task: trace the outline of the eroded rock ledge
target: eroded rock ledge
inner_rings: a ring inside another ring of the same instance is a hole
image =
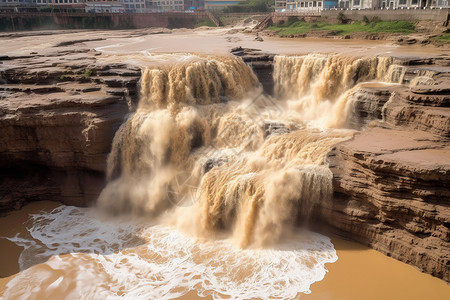
[[[436,81],[434,85],[421,85],[409,88],[404,86],[364,88],[354,94],[354,112],[362,111],[363,117],[355,113],[349,123],[355,127],[368,126],[352,140],[339,144],[329,153],[328,158],[333,175],[334,200],[323,208],[321,218],[325,222],[338,234],[367,245],[399,260],[411,264],[432,275],[450,282],[450,142],[450,96],[449,89],[450,83],[448,72],[435,75]],[[382,119],[368,124],[371,119]]]
[[[0,142],[0,214],[12,208],[18,208],[25,202],[39,200],[56,200],[67,204],[83,206],[95,200],[104,185],[104,176],[106,160],[114,133],[137,102],[136,91],[141,69],[118,63],[102,63],[97,59],[100,53],[87,49],[72,50],[67,47],[40,55],[36,53],[19,57],[2,56],[0,64],[0,125],[1,129]]]

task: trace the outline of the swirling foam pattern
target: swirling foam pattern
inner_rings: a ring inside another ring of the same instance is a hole
[[[215,299],[290,299],[299,297],[303,293],[309,293],[311,284],[322,279],[327,271],[324,265],[337,261],[336,251],[328,238],[319,234],[306,231],[297,232],[271,249],[240,249],[227,240],[221,239],[204,242],[196,241],[171,228],[147,223],[141,220],[108,217],[93,209],[61,206],[52,211],[31,215],[31,224],[28,229],[30,237],[14,237],[8,239],[25,248],[20,259],[22,271],[8,283],[4,299],[107,299],[173,299],[184,295],[191,290],[202,296],[211,296]]]

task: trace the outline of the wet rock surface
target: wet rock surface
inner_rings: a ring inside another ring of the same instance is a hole
[[[268,122],[264,124],[263,128],[264,134],[264,138],[266,138],[270,136],[271,135],[278,135],[285,134],[290,132],[290,129],[285,126],[285,124],[274,122]]]
[[[380,85],[378,86],[362,86],[351,96],[352,98],[349,114],[349,118],[347,122],[347,127],[354,129],[360,130],[366,127],[371,122],[374,120],[382,120],[382,109],[391,96],[392,92],[399,88],[395,86]]]
[[[353,106],[356,112],[361,112],[351,118],[350,123],[355,127],[367,126],[364,130],[352,140],[337,145],[329,154],[327,158],[333,173],[334,200],[325,207],[322,213],[322,220],[329,225],[335,233],[367,245],[399,260],[413,265],[425,272],[450,282],[450,191],[450,110],[448,103],[450,81],[447,72],[437,73],[433,78],[436,82],[432,85],[363,88],[355,93]],[[371,119],[379,121],[367,122]]]
[[[263,87],[265,93],[269,95],[273,95],[274,85],[273,76],[272,78],[273,70],[273,64],[274,54],[266,53],[263,52],[259,49],[253,49],[238,47],[231,49],[231,54],[241,57],[243,61],[250,65],[257,76]]]
[[[133,110],[137,100],[137,83],[140,77],[140,69],[120,63],[106,64],[98,60],[100,53],[87,49],[72,50],[60,44],[58,50],[15,57],[3,57],[0,66],[0,125],[0,174],[0,213],[13,208],[19,208],[25,202],[39,200],[57,200],[67,204],[84,206],[95,200],[104,185],[104,176],[106,160],[114,134],[128,113]]]

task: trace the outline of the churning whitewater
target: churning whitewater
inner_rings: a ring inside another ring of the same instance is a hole
[[[60,207],[51,212],[34,215],[29,230],[30,236],[9,238],[25,248],[20,259],[22,272],[9,283],[4,297],[28,299],[49,298],[65,295],[69,299],[89,298],[168,299],[182,296],[191,290],[201,296],[211,295],[215,299],[245,299],[254,298],[275,299],[296,298],[301,293],[309,293],[310,284],[323,278],[326,272],[325,264],[338,260],[329,238],[294,227],[305,223],[318,211],[329,204],[332,194],[332,175],[326,164],[326,155],[332,146],[353,136],[354,130],[345,129],[353,91],[357,89],[359,83],[369,81],[402,82],[405,69],[389,58],[353,58],[315,54],[295,57],[277,56],[274,61],[275,96],[265,95],[252,69],[237,57],[192,57],[170,66],[148,67],[142,71],[140,102],[136,110],[117,131],[108,160],[107,185],[100,196],[95,209]]]

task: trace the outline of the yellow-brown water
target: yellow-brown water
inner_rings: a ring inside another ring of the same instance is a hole
[[[168,67],[144,69],[141,85],[141,100],[136,113],[127,120],[116,136],[108,163],[110,183],[99,198],[99,206],[110,211],[121,212],[128,210],[158,217],[164,214],[163,223],[174,226],[197,238],[207,238],[224,231],[231,234],[236,244],[242,247],[267,245],[276,242],[290,225],[300,218],[307,219],[309,212],[321,201],[329,201],[332,192],[331,173],[324,163],[324,157],[332,146],[351,137],[352,131],[339,129],[345,123],[349,96],[358,82],[377,79],[401,82],[402,75],[395,71],[401,69],[389,58],[350,58],[338,56],[310,55],[297,57],[277,56],[274,63],[275,97],[264,95],[254,74],[240,59],[225,57],[188,57],[187,61]],[[192,215],[187,221],[183,215]]]
[[[327,166],[325,156],[332,146],[353,136],[354,132],[345,128],[350,96],[360,82],[375,80],[401,83],[405,70],[389,58],[349,58],[338,56],[313,55],[294,57],[281,56],[274,58],[275,97],[264,95],[262,89],[250,68],[237,58],[188,56],[181,55],[176,65],[144,68],[141,84],[141,98],[137,111],[126,120],[116,134],[108,161],[108,184],[98,199],[96,208],[89,209],[60,207],[51,212],[33,215],[28,236],[8,237],[12,241],[25,248],[19,260],[22,272],[9,282],[5,294],[7,298],[38,299],[42,297],[93,298],[166,299],[183,296],[191,290],[200,296],[211,296],[216,299],[293,298],[309,291],[311,284],[322,279],[326,272],[324,264],[337,261],[336,251],[327,237],[299,229],[293,225],[306,223],[312,211],[331,199],[332,194],[331,173]],[[33,266],[37,260],[47,263]]]
[[[299,294],[300,299],[335,300],[384,299],[388,300],[407,299],[411,300],[428,299],[442,300],[447,299],[450,292],[450,288],[445,282],[426,274],[422,273],[410,266],[395,260],[364,246],[332,237],[332,242],[339,258],[336,262],[326,265],[328,272],[323,280],[315,283],[311,287],[311,294]],[[7,216],[0,219],[0,236],[14,236],[17,232],[21,236],[29,238],[26,227],[30,227],[29,214],[40,214],[44,211],[48,212],[58,207],[58,203],[44,201],[29,204],[20,210],[13,212]],[[18,273],[20,269],[18,259],[23,248],[18,246],[6,239],[0,239],[0,295],[8,299],[20,299],[17,289],[13,297],[10,292],[9,296],[4,294],[8,284],[14,277],[23,275]],[[50,292],[45,288],[53,282],[49,280],[41,286],[42,291],[35,290],[36,295],[43,299],[70,299],[70,293],[68,289],[60,288]],[[30,276],[37,276],[40,272],[34,273],[35,270],[45,270],[52,274],[51,268],[40,261],[34,261],[32,269],[22,270]],[[64,276],[65,280],[76,282],[76,276],[70,272],[78,266],[73,266],[55,274]],[[200,299],[196,291],[192,291],[179,298],[185,300]],[[117,281],[111,278],[101,283],[105,286],[117,285]],[[22,277],[26,286],[28,278]],[[66,254],[63,259],[71,259]],[[88,265],[85,270],[90,271]],[[209,295],[206,299],[213,299]]]

